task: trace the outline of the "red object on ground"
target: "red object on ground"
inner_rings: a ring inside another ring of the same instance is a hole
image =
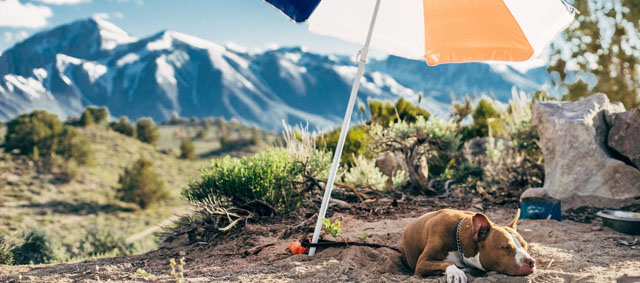
[[[293,255],[302,254],[306,253],[307,249],[307,248],[301,246],[301,243],[297,241],[295,241],[289,243],[289,248],[291,252]]]

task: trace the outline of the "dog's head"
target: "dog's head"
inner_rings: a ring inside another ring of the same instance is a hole
[[[535,269],[535,260],[528,254],[527,250],[528,246],[520,234],[516,231],[517,223],[520,213],[519,209],[514,219],[508,226],[502,226],[494,224],[483,214],[479,213],[473,216],[472,220],[473,224],[473,239],[477,242],[479,254],[479,260],[483,268],[511,275],[530,275]]]

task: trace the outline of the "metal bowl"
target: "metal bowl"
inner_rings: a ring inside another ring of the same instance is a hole
[[[614,210],[601,210],[596,215],[602,218],[604,225],[609,227],[616,231],[627,234],[634,235],[640,235],[640,213],[626,211]]]

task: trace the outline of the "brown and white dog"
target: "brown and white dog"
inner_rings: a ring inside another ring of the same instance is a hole
[[[467,282],[466,274],[459,268],[471,267],[485,271],[495,271],[511,275],[530,275],[535,269],[535,261],[527,252],[527,244],[516,230],[517,222],[520,212],[518,211],[514,220],[507,226],[500,226],[493,223],[484,214],[466,211],[447,209],[437,211],[425,214],[408,225],[405,231],[401,247],[402,261],[418,275],[425,276],[446,274],[447,282]]]

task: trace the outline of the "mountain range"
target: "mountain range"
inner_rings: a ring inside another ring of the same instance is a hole
[[[267,130],[281,130],[283,120],[289,124],[308,123],[311,129],[323,129],[337,125],[343,117],[356,67],[355,62],[346,56],[320,54],[309,52],[299,47],[280,48],[263,51],[250,51],[234,46],[222,46],[196,37],[173,31],[163,31],[142,39],[134,37],[112,23],[100,18],[90,18],[77,21],[35,34],[5,51],[0,55],[0,120],[6,121],[20,114],[42,108],[63,118],[78,116],[87,105],[106,106],[114,118],[125,116],[133,120],[143,117],[152,117],[156,122],[169,120],[174,112],[182,117],[221,117],[255,125]],[[358,105],[366,105],[367,99],[394,100],[401,96],[416,103],[419,93],[423,93],[421,105],[436,115],[445,117],[452,100],[471,95],[483,95],[504,102],[510,99],[513,87],[528,92],[544,88],[550,80],[544,68],[536,68],[523,73],[509,66],[483,63],[449,64],[430,67],[423,62],[391,56],[383,59],[372,59],[367,65],[359,94]],[[363,114],[357,113],[355,119],[361,119]]]

